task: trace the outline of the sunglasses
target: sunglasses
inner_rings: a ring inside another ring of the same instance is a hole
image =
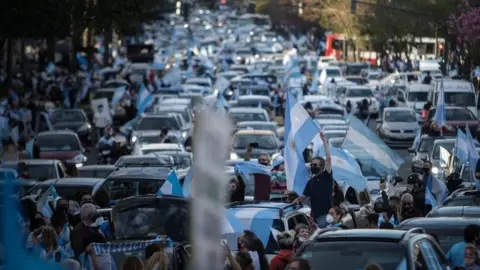
[[[465,253],[464,258],[475,259],[476,259],[476,258],[475,254],[471,253]]]

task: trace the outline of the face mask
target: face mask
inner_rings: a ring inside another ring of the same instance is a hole
[[[318,167],[311,167],[311,173],[314,175],[318,174],[320,172],[320,168]]]
[[[328,216],[327,214],[326,221],[328,224],[332,224],[334,221],[334,220],[333,216],[329,214]]]
[[[300,237],[298,238],[299,242],[301,242],[302,243],[307,241],[308,239],[304,237]]]

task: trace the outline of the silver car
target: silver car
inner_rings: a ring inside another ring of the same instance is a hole
[[[386,144],[395,147],[409,147],[412,145],[417,132],[420,128],[416,114],[412,108],[402,107],[391,107],[385,108],[381,118],[377,120],[377,133],[379,137],[383,139]]]

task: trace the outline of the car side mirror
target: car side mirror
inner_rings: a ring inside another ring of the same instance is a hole
[[[402,183],[404,180],[404,178],[400,176],[395,176],[394,178],[394,182],[395,184]]]
[[[376,119],[377,124],[378,123],[382,123],[382,119]]]

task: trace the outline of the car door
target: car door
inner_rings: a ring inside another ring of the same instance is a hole
[[[425,264],[428,269],[449,269],[448,263],[446,260],[445,256],[438,252],[434,246],[434,244],[427,238],[417,241],[418,244],[420,248],[421,254],[423,256],[423,260]]]

